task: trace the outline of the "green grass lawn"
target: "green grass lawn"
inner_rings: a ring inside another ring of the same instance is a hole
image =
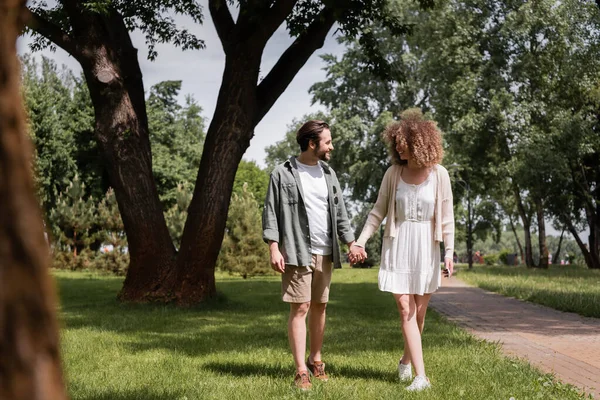
[[[559,310],[577,313],[581,315],[600,318],[600,270],[592,270],[579,266],[553,265],[547,270],[533,268],[501,266],[476,266],[471,270],[461,264],[458,277],[468,283],[483,289],[524,300],[548,306]]]
[[[323,359],[331,378],[327,383],[316,382],[310,392],[299,392],[291,387],[294,370],[286,335],[287,306],[281,302],[279,277],[253,278],[249,280],[220,275],[216,278],[220,297],[197,308],[178,309],[171,306],[119,304],[115,299],[123,280],[119,278],[86,273],[54,272],[60,290],[63,358],[68,389],[72,399],[146,399],[188,399],[452,399],[576,399],[583,398],[572,387],[553,381],[551,376],[539,372],[524,362],[502,356],[497,345],[479,341],[430,311],[427,316],[424,338],[425,363],[434,388],[423,393],[407,393],[397,379],[396,365],[403,349],[397,311],[391,295],[379,292],[376,286],[377,270],[341,269],[334,273]]]

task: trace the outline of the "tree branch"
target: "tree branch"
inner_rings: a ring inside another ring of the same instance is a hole
[[[262,23],[260,26],[261,32],[265,41],[269,39],[292,11],[298,0],[277,0],[273,6],[268,10]]]
[[[209,10],[220,40],[225,51],[226,54],[231,40],[230,36],[235,27],[235,23],[227,6],[226,0],[209,0]]]
[[[38,14],[27,8],[25,12],[26,20],[26,26],[51,41],[55,44],[60,47],[76,59],[79,59],[80,54],[77,48],[77,44],[73,38],[62,30],[59,26],[43,18]]]
[[[313,53],[323,46],[326,36],[335,22],[336,18],[333,10],[329,8],[325,8],[315,19],[311,24],[285,51],[262,82],[257,86],[257,99],[258,105],[256,118],[254,122],[255,126],[261,120],[288,86]]]

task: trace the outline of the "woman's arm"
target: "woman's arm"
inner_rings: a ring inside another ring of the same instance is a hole
[[[386,172],[382,180],[376,202],[368,216],[361,233],[356,243],[357,246],[365,247],[367,241],[379,227],[381,223],[387,214],[389,203],[388,195],[389,191],[389,185],[394,184],[391,182],[392,178],[392,166]]]

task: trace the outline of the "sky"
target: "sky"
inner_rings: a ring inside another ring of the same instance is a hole
[[[190,18],[180,16],[174,17],[179,27],[184,27],[205,41],[206,48],[202,50],[190,50],[184,51],[169,44],[157,45],[158,57],[153,63],[147,59],[147,48],[143,34],[135,31],[132,35],[133,44],[139,49],[139,57],[146,93],[153,84],[168,80],[182,80],[182,86],[179,100],[182,105],[186,95],[191,94],[203,109],[202,114],[209,124],[214,112],[224,66],[225,56],[209,13],[207,0],[199,0],[204,7],[204,25],[195,24]],[[339,55],[343,54],[343,47],[335,41],[334,28],[330,32],[323,48],[315,52],[267,114],[255,129],[255,135],[244,156],[245,160],[255,160],[260,167],[265,167],[265,148],[284,138],[288,125],[296,118],[300,118],[306,114],[323,109],[321,105],[311,105],[311,97],[307,91],[314,83],[324,80],[326,76],[320,56],[329,53]],[[273,36],[268,43],[263,54],[261,69],[263,77],[269,71],[283,52],[292,42],[283,25]],[[78,62],[58,47],[54,53],[47,50],[37,53],[53,59],[59,66],[63,64],[76,73],[82,70]],[[27,44],[31,42],[31,37],[22,37],[18,43],[19,54],[30,52]]]

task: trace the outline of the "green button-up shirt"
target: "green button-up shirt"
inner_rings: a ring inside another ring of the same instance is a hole
[[[286,264],[297,266],[310,266],[312,257],[309,223],[303,196],[302,187],[295,156],[275,168],[271,174],[267,195],[265,201],[262,219],[263,227],[263,238],[265,242],[273,241],[277,242]],[[330,232],[332,239],[333,262],[335,268],[341,268],[341,258],[339,240],[348,243],[354,241],[354,235],[351,229],[339,182],[335,173],[325,162],[319,161],[323,169],[328,189],[329,217],[331,221],[332,230],[335,229],[337,234]]]

